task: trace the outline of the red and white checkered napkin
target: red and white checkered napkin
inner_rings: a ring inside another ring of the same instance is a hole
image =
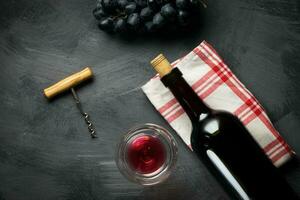
[[[256,99],[237,78],[231,71],[212,47],[207,42],[203,41],[200,45],[183,58],[172,63],[173,67],[178,67],[186,80],[203,101],[209,106],[214,109],[229,111],[238,117],[250,132],[268,156],[277,167],[281,165],[290,159],[292,153],[291,149],[275,129],[269,119],[264,110]],[[157,75],[144,85],[142,89],[151,102],[160,113],[170,124],[188,146],[190,146],[191,127],[191,123],[185,112],[171,93],[162,83]]]

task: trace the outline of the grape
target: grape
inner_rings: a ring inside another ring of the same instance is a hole
[[[174,20],[176,18],[176,14],[177,14],[175,9],[170,3],[165,5],[161,8],[161,15],[167,19],[170,20]]]
[[[158,5],[156,2],[156,0],[148,0],[148,6],[153,10],[157,10],[159,6]]]
[[[191,5],[190,1],[188,0],[176,0],[176,6],[180,9],[185,9],[183,10],[188,9],[189,9]]]
[[[125,7],[125,12],[128,14],[134,13],[137,9],[137,7],[136,3],[132,3],[134,2],[130,3]]]
[[[96,19],[99,20],[103,17],[107,16],[107,15],[102,8],[97,9],[97,8],[93,10],[93,14]]]
[[[100,20],[99,24],[99,28],[106,31],[112,31],[113,29],[113,20],[110,18],[104,18]]]
[[[145,23],[145,27],[147,32],[152,33],[150,32],[155,32],[156,31],[155,26],[152,21],[149,21]]]
[[[117,32],[121,32],[119,33],[126,32],[127,28],[126,20],[122,18],[121,18],[117,19],[117,20],[114,27],[114,31]]]
[[[96,9],[102,8],[102,3],[101,2],[103,1],[97,1],[96,5]]]
[[[132,30],[137,30],[138,27],[140,23],[140,18],[138,14],[137,13],[134,13],[130,14],[127,20],[127,24],[129,24],[129,26],[130,26]]]
[[[152,9],[150,7],[146,7],[142,9],[140,13],[140,17],[143,21],[147,21],[151,19],[152,19],[153,13]]]
[[[191,6],[195,11],[197,9],[200,8],[201,4],[202,3],[198,0],[190,0]]]
[[[147,5],[147,0],[135,0],[137,5],[142,8],[146,7]]]
[[[117,5],[118,3],[118,7],[121,9],[124,9],[127,4],[128,6],[128,1],[126,0],[118,0]]]
[[[156,13],[153,18],[153,23],[157,29],[158,28],[159,28],[163,27],[166,22],[166,21],[163,16],[159,13]]]
[[[103,9],[107,12],[111,12],[110,13],[114,12],[117,6],[117,2],[114,0],[102,0],[101,4],[102,4]]]
[[[164,0],[156,0],[156,4],[160,6],[162,6],[164,4]]]
[[[185,26],[189,24],[190,20],[190,15],[187,11],[181,10],[178,12],[178,22],[181,26]]]
[[[166,4],[171,2],[171,0],[162,0],[162,4]]]

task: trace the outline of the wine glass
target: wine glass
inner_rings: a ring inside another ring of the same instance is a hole
[[[144,185],[153,185],[161,182],[167,179],[175,165],[177,158],[177,144],[174,138],[167,130],[162,127],[158,125],[148,123],[143,125],[138,126],[131,129],[124,135],[119,143],[117,150],[116,157],[116,163],[122,174],[130,180],[137,183]]]

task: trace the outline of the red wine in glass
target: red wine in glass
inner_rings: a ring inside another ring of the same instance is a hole
[[[166,158],[165,151],[166,151],[165,147],[161,141],[156,137],[149,135],[143,135],[134,139],[129,145],[127,154],[128,156],[128,162],[131,167],[131,168],[140,173],[146,174],[155,172],[157,170],[164,164]]]
[[[171,171],[174,167],[177,159],[177,144],[175,140],[171,134],[165,129],[160,126],[152,124],[145,124],[134,128],[127,132],[122,138],[117,149],[116,160],[117,165],[123,175],[132,181],[144,185],[153,185],[159,183],[163,181],[170,175]]]

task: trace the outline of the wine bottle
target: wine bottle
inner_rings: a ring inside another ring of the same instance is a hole
[[[231,194],[238,199],[256,199],[260,200],[275,199],[298,199],[298,197],[282,176],[279,171],[273,164],[237,117],[228,112],[215,110],[208,107],[198,96],[188,84],[182,76],[182,74],[178,68],[173,69],[167,59],[161,54],[150,62],[159,75],[163,84],[171,91],[188,116],[192,124],[191,143],[192,149],[225,188]]]

